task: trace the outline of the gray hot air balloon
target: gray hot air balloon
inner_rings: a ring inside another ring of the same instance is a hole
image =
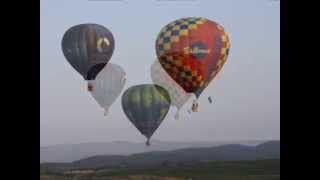
[[[114,49],[114,39],[112,33],[106,28],[100,25],[96,24],[81,24],[72,27],[68,30],[65,33],[62,40],[62,48],[64,56],[74,69],[82,75],[85,80],[93,80],[97,75],[109,61],[113,53]]]
[[[171,103],[171,104],[177,108],[177,111],[175,115],[175,119],[179,119],[179,112],[180,110],[187,101],[194,95],[190,93],[188,93],[177,83],[170,76],[163,68],[161,64],[160,64],[158,60],[157,60],[152,64],[151,69],[151,78],[153,82],[154,83],[161,86],[167,90],[170,95]]]
[[[163,88],[157,85],[149,84],[143,84],[141,85],[134,86],[127,89],[122,96],[122,106],[123,110],[128,118],[141,133],[148,139],[145,145],[149,145],[149,140],[153,134],[160,125],[166,116],[170,108],[170,97],[168,92]]]
[[[105,111],[105,116],[108,112],[108,110],[112,104],[113,104],[120,94],[125,84],[125,78],[126,74],[122,67],[118,65],[110,63],[109,63],[100,71],[95,80],[90,80],[88,83],[88,89],[93,97],[97,102]]]

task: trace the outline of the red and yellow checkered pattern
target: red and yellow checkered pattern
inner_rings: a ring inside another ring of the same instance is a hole
[[[164,27],[160,32],[156,41],[156,49],[158,58],[160,63],[168,74],[188,93],[195,93],[207,86],[210,81],[214,78],[215,74],[219,72],[226,60],[230,45],[228,36],[224,31],[223,27],[212,21],[201,17],[191,17],[177,20]]]
[[[189,92],[190,91],[196,91],[201,85],[202,87],[204,83],[204,79],[203,76],[196,71],[191,69],[190,66],[183,66],[182,62],[178,60],[173,61],[175,60],[173,59],[179,59],[181,58],[176,58],[173,56],[165,56],[167,57],[162,57],[159,59],[161,64],[167,72],[169,74],[170,74],[173,79],[180,85],[187,88]]]
[[[181,36],[188,36],[190,30],[194,30],[198,28],[199,25],[204,24],[207,20],[204,18],[189,17],[191,18],[184,18],[173,22],[164,27],[160,32],[159,37],[158,35],[157,45],[159,48],[159,55],[164,55],[165,51],[170,49],[172,43],[178,43],[180,39]]]

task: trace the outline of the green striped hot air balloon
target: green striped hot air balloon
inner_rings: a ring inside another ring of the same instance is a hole
[[[123,110],[128,118],[139,131],[143,135],[147,138],[146,144],[149,145],[149,140],[153,134],[160,125],[166,116],[169,110],[171,103],[169,93],[165,89],[160,86],[151,84],[143,84],[139,85],[133,86],[127,89],[124,93],[122,97],[122,106]]]

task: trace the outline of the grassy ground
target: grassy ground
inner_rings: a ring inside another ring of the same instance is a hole
[[[280,180],[280,160],[260,160],[258,161],[246,161],[224,162],[207,162],[173,165],[167,164],[155,167],[135,169],[130,168],[116,169],[107,169],[97,170],[93,172],[85,170],[90,173],[83,173],[79,172],[73,173],[69,173],[62,175],[41,175],[40,180],[192,180],[242,180]]]

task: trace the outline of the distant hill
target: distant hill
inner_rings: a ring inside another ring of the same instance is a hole
[[[64,145],[44,146],[40,147],[40,163],[45,162],[70,162],[81,159],[93,156],[100,155],[129,155],[137,153],[149,152],[154,151],[170,151],[180,149],[195,147],[210,147],[223,145],[228,144],[237,144],[248,145],[253,146],[265,142],[261,140],[243,141],[238,141],[230,142],[232,141],[210,142],[169,142],[165,141],[151,140],[151,146],[146,147],[144,142],[140,143],[135,143],[124,141],[120,141],[101,143],[85,143],[68,145]]]
[[[128,167],[135,167],[133,168],[158,166],[164,163],[174,164],[198,162],[217,161],[230,161],[251,160],[280,159],[280,141],[271,141],[255,146],[251,146],[236,144],[232,144],[215,147],[195,148],[191,148],[169,151],[158,151],[134,154],[127,156],[119,156],[109,155],[95,156],[68,163],[42,163],[41,166],[42,170],[61,171],[76,169],[92,169]]]

